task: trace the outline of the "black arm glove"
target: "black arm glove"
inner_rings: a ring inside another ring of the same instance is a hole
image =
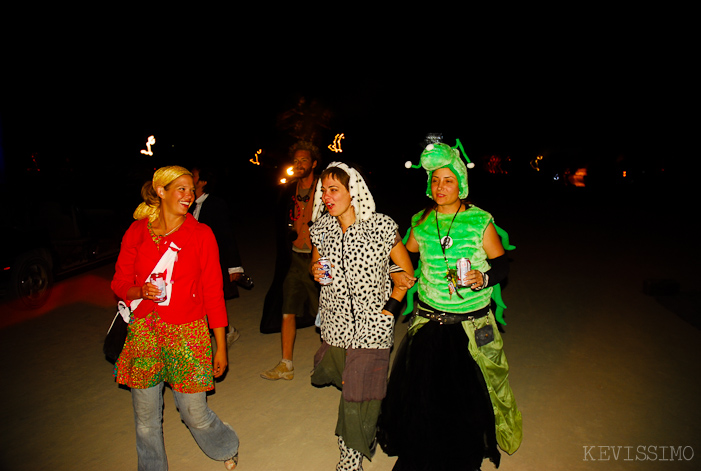
[[[488,285],[493,286],[499,283],[505,279],[508,274],[509,270],[509,262],[506,253],[493,259],[487,259],[491,266],[491,268],[484,273],[488,275]]]

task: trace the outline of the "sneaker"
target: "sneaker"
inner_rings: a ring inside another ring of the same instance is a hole
[[[285,362],[280,361],[274,368],[263,372],[259,375],[264,379],[273,380],[283,379],[288,380],[292,380],[294,376],[294,366],[289,370]]]
[[[237,340],[239,339],[240,335],[239,331],[236,328],[232,327],[229,333],[226,334],[227,345],[230,346]]]

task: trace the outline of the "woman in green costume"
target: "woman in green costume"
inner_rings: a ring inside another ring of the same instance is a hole
[[[484,457],[489,458],[498,468],[500,456],[497,446],[508,453],[515,452],[521,441],[521,417],[508,382],[508,364],[502,349],[502,341],[490,303],[492,289],[508,274],[508,262],[491,214],[467,202],[467,169],[457,150],[443,143],[427,145],[421,156],[421,165],[428,173],[427,195],[433,200],[426,209],[413,216],[406,246],[409,251],[420,253],[420,271],[418,275],[418,309],[400,346],[392,369],[386,398],[383,402],[378,434],[379,442],[387,454],[398,457],[394,470],[479,470]],[[464,257],[472,264],[464,279],[458,279],[457,261]]]

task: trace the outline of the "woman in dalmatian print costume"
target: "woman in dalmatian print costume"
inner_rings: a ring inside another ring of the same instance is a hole
[[[332,283],[321,288],[318,321],[323,342],[315,357],[311,383],[317,386],[334,385],[342,391],[336,430],[341,456],[336,470],[362,470],[363,456],[373,457],[376,426],[382,400],[386,392],[390,352],[394,335],[394,314],[399,314],[399,304],[406,292],[406,287],[393,289],[389,273],[390,259],[413,277],[413,268],[407,252],[397,231],[397,225],[390,217],[375,212],[374,200],[360,174],[354,169],[340,162],[332,162],[321,175],[317,187],[310,235],[314,248],[310,270],[316,281],[320,281],[322,270],[318,260],[321,256],[327,257],[332,267]]]

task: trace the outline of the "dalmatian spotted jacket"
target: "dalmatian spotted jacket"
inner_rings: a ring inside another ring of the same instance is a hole
[[[325,212],[310,229],[311,242],[322,256],[328,257],[332,267],[333,283],[321,288],[319,307],[322,339],[330,345],[342,348],[386,349],[392,346],[394,335],[394,317],[381,312],[391,293],[391,280],[389,274],[390,252],[397,240],[397,224],[388,216],[374,212],[367,220],[357,220],[343,233],[337,219]]]

